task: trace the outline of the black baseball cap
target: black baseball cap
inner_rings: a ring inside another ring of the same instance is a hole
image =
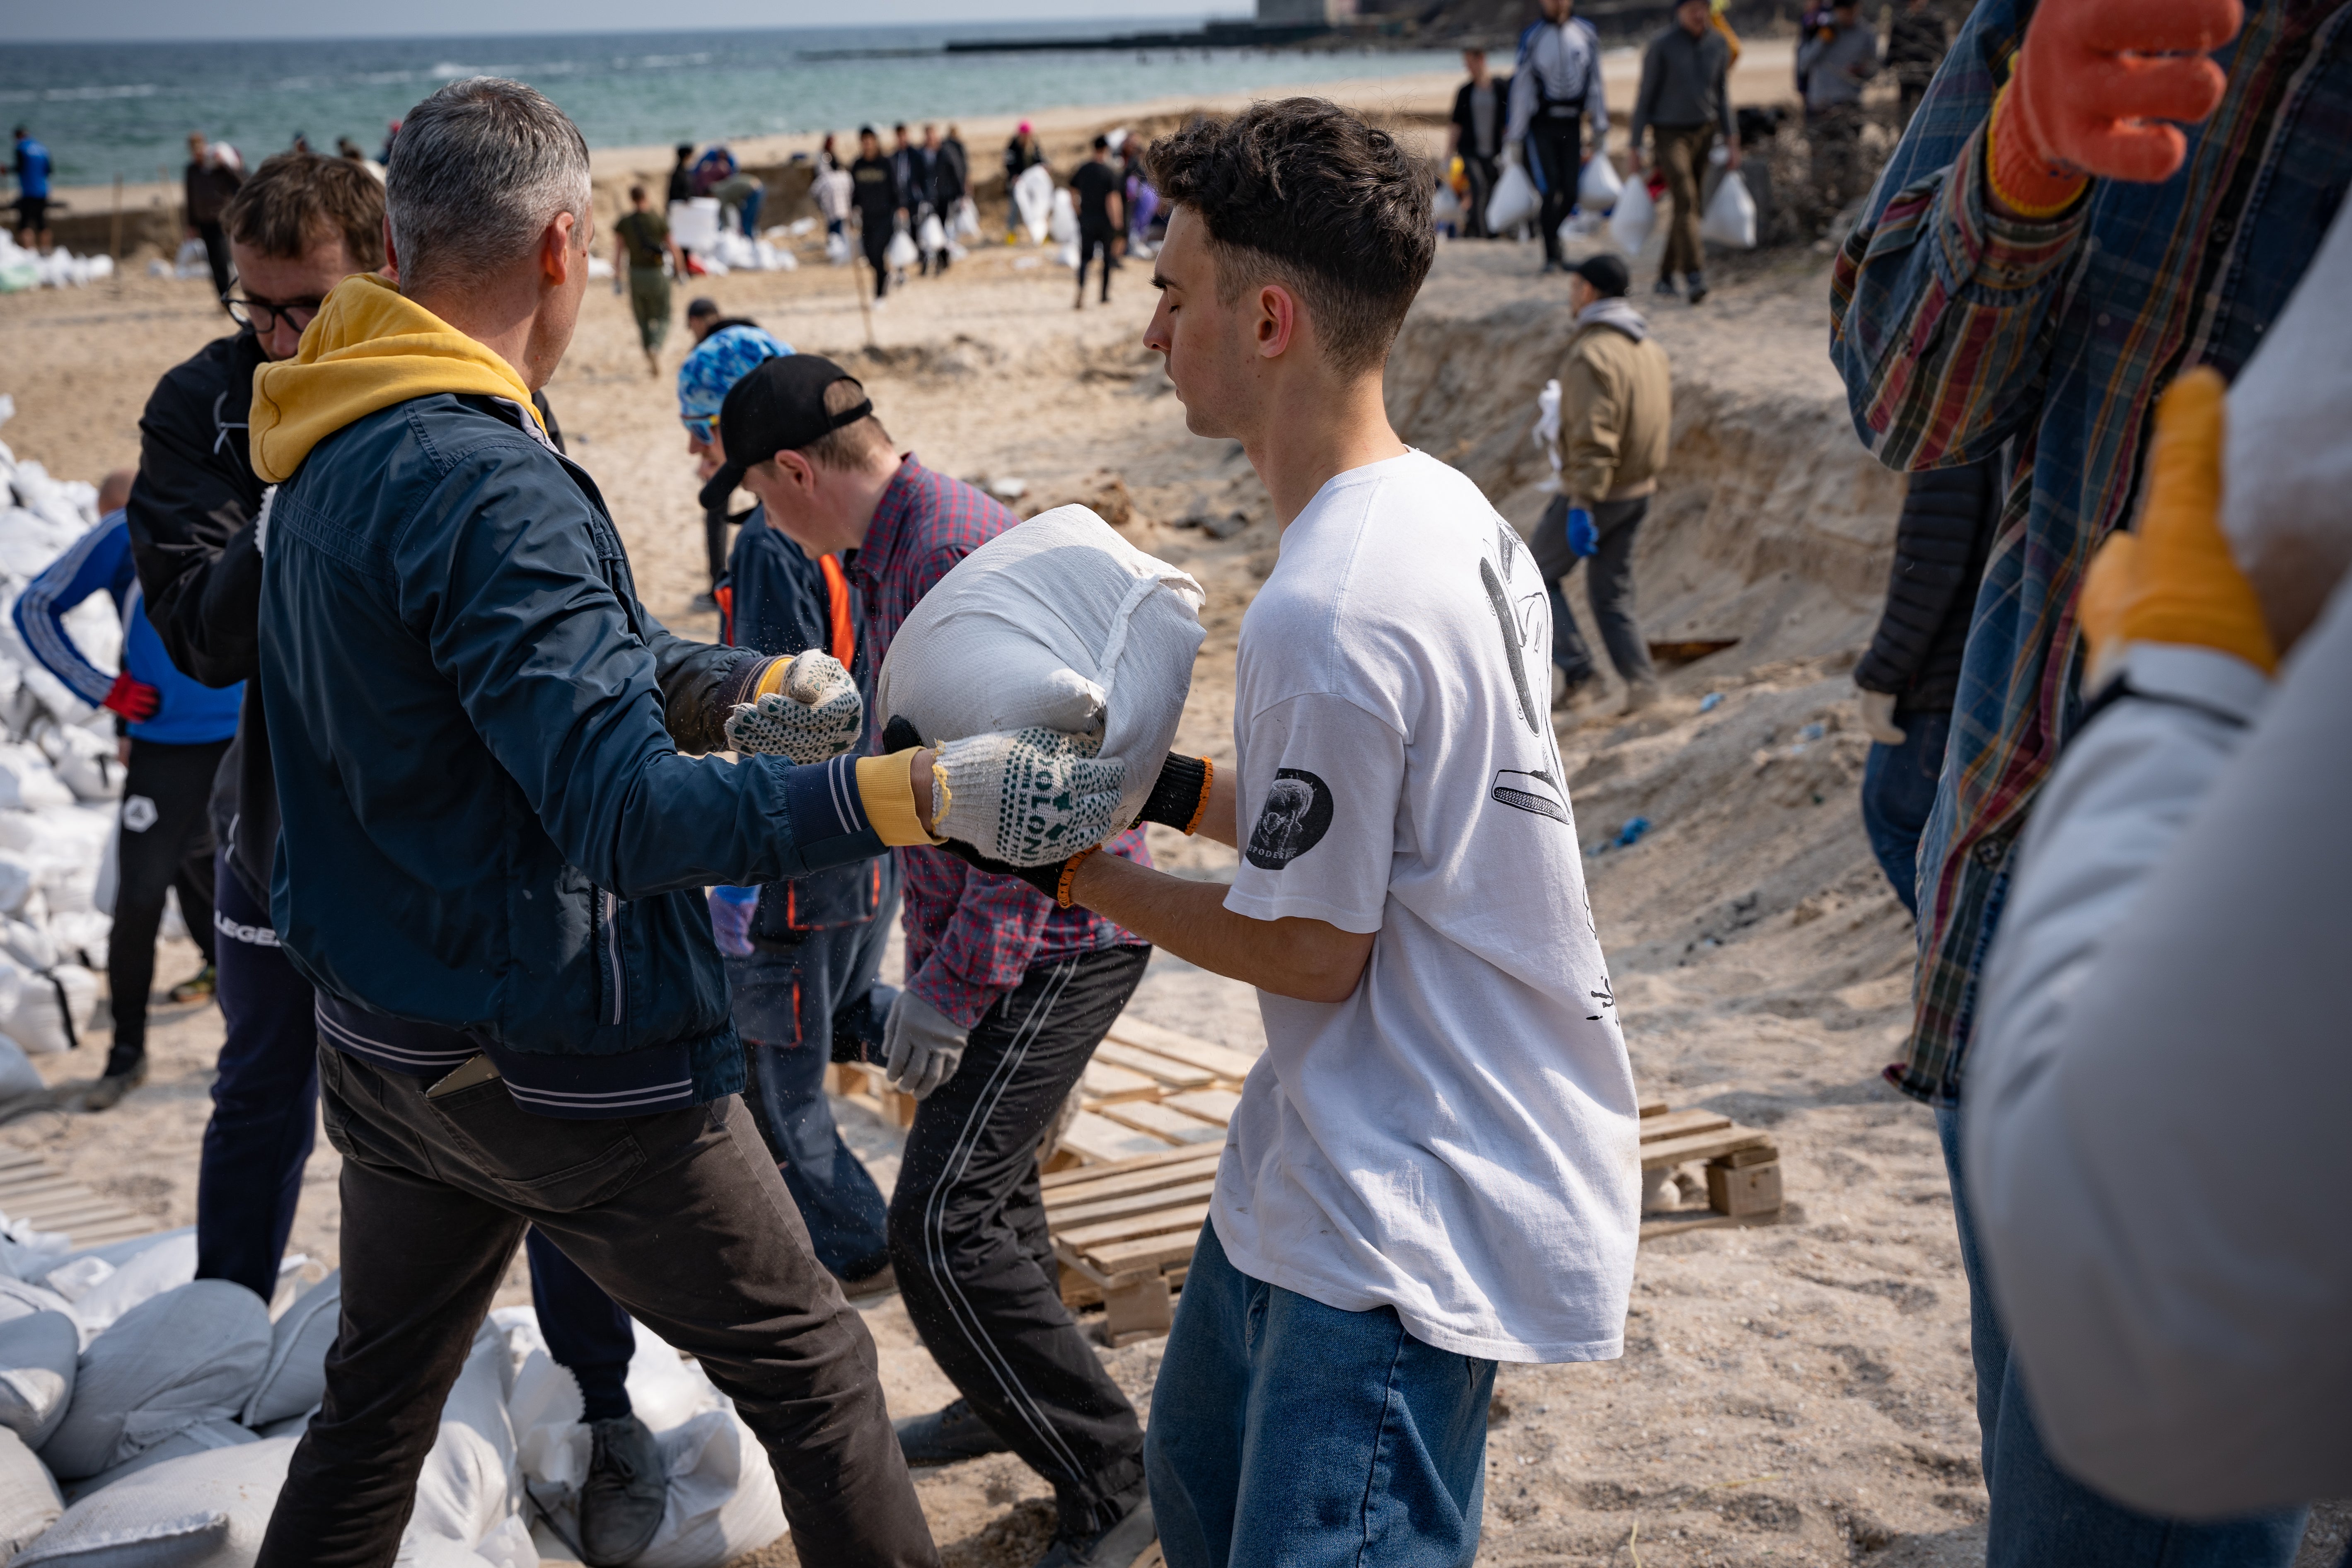
[[[1630,284],[1630,271],[1624,260],[1614,254],[1603,252],[1589,257],[1570,270],[1581,278],[1603,297],[1622,297],[1627,293]]]
[[[742,376],[728,393],[719,415],[719,431],[728,458],[698,496],[706,511],[722,506],[751,467],[769,459],[781,450],[802,448],[872,414],[871,400],[863,400],[839,414],[826,414],[824,395],[832,384],[845,380],[860,384],[835,363],[817,354],[798,353],[766,359]]]

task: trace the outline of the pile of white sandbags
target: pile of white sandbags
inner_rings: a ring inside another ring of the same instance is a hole
[[[324,1362],[341,1317],[338,1273],[294,1295],[275,1317],[243,1286],[194,1279],[194,1237],[185,1230],[77,1253],[19,1247],[10,1258],[30,1277],[0,1275],[0,1563],[102,1562],[175,1568],[251,1563],[296,1444],[325,1391]],[[400,1561],[425,1568],[536,1568],[541,1542],[572,1556],[578,1498],[591,1450],[576,1382],[550,1358],[530,1309],[503,1309],[485,1323],[442,1410],[439,1434],[421,1474]],[[667,1512],[642,1568],[711,1568],[775,1541],[786,1527],[771,1464],[749,1429],[698,1368],[640,1327],[627,1383],[635,1412],[655,1433],[668,1472]]]
[[[56,480],[37,462],[18,459],[0,443],[0,1106],[40,1085],[22,1056],[68,1050],[90,1015],[99,990],[91,969],[104,965],[111,903],[111,853],[121,779],[111,714],[85,703],[34,659],[17,632],[13,613],[16,598],[33,579],[97,522],[95,489],[86,482]],[[66,616],[68,633],[93,663],[108,668],[118,658],[122,632],[110,596],[97,594]],[[0,395],[0,425],[14,414],[11,400]]]
[[[21,291],[39,287],[59,288],[79,286],[113,276],[113,259],[106,256],[77,257],[59,247],[46,255],[18,247],[10,232],[0,231],[0,293]]]

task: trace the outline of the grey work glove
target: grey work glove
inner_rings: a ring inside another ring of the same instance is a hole
[[[1895,695],[1860,689],[1858,692],[1860,715],[1863,728],[1874,742],[1891,746],[1898,746],[1905,743],[1906,731],[1895,722]]]
[[[982,856],[1020,868],[1061,861],[1100,844],[1127,825],[1116,819],[1126,773],[1123,763],[1099,761],[1097,740],[1034,727],[947,742],[940,748],[934,792],[934,825],[939,837],[968,842]]]
[[[803,766],[828,761],[855,748],[864,730],[864,700],[848,671],[828,654],[813,648],[793,658],[784,670],[779,690],[760,695],[753,702],[737,705],[723,727],[729,742],[737,752],[779,755]]]
[[[967,1032],[909,990],[900,991],[886,1022],[884,1045],[886,1078],[889,1084],[920,1101],[955,1074],[966,1046]]]

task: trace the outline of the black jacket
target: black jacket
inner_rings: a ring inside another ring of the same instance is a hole
[[[1898,4],[1893,16],[1885,64],[1899,81],[1924,86],[1932,79],[1948,47],[1948,29],[1940,7],[1931,5],[1915,12],[1908,5]]]
[[[1898,525],[1886,605],[1871,646],[1854,671],[1854,683],[1864,689],[1896,694],[1898,711],[1950,710],[1954,701],[1974,603],[2000,513],[2001,496],[1999,458],[1978,464],[1912,473]]]
[[[1493,135],[1494,150],[1492,153],[1480,153],[1473,101],[1475,83],[1465,80],[1456,91],[1449,121],[1461,131],[1459,151],[1466,159],[1472,156],[1499,157],[1509,122],[1509,97],[1511,79],[1508,75],[1490,75],[1489,82],[1494,97]]]

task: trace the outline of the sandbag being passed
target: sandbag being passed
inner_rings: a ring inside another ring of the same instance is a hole
[[[1611,215],[1610,232],[1617,246],[1629,257],[1637,257],[1650,237],[1655,220],[1655,203],[1645,179],[1636,178],[1627,183]]]
[[[1050,510],[1003,533],[958,563],[919,604],[900,628],[883,664],[876,693],[882,716],[908,720],[928,743],[1036,726],[1099,738],[1101,757],[1127,766],[1116,820],[1131,823],[1156,780],[1182,711],[1195,655],[1205,635],[1197,617],[1205,596],[1192,576],[1134,548],[1089,509],[1073,504]]]
[[[1611,158],[1604,152],[1596,152],[1584,163],[1579,178],[1578,205],[1589,212],[1599,214],[1611,212],[1623,194],[1624,183],[1617,172]]]
[[[1515,162],[1508,164],[1489,197],[1485,216],[1489,234],[1506,235],[1535,216],[1540,205],[1540,197],[1524,167]]]
[[[1740,174],[1736,171],[1726,174],[1706,205],[1701,224],[1701,238],[1706,241],[1735,248],[1753,248],[1756,243],[1757,213],[1755,204]]]

